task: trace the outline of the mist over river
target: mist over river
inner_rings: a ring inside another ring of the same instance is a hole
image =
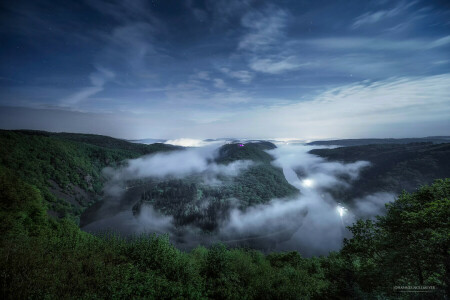
[[[274,198],[265,203],[253,205],[245,208],[232,207],[227,210],[225,216],[218,221],[219,226],[211,231],[206,231],[193,225],[178,226],[171,215],[157,210],[151,205],[144,205],[138,214],[133,208],[140,200],[145,191],[154,188],[155,183],[170,179],[184,180],[193,176],[204,185],[209,186],[220,187],[223,176],[227,178],[236,177],[256,163],[248,160],[239,160],[226,164],[221,164],[214,161],[221,146],[229,142],[221,141],[202,142],[198,147],[151,155],[128,161],[122,168],[104,170],[109,179],[105,186],[104,199],[86,210],[82,215],[80,225],[83,230],[97,233],[111,230],[124,236],[136,235],[145,233],[168,234],[171,240],[177,247],[188,250],[200,245],[209,245],[220,242],[230,246],[244,246],[266,251],[296,250],[306,256],[326,254],[331,251],[340,249],[343,238],[351,236],[345,226],[351,225],[359,216],[369,217],[383,212],[384,204],[394,199],[394,195],[386,192],[374,194],[345,203],[340,199],[333,196],[330,190],[349,190],[362,169],[371,167],[368,161],[358,161],[347,163],[326,160],[308,152],[321,146],[308,146],[303,143],[276,142],[276,148],[264,151],[274,159],[270,163],[277,168],[281,168],[284,176],[288,183],[300,191],[293,196],[282,198]],[[247,141],[241,141],[244,148]]]

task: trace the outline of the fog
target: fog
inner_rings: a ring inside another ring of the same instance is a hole
[[[106,176],[110,178],[105,188],[106,194],[113,195],[119,195],[124,192],[127,181],[144,179],[149,178],[173,178],[180,179],[189,175],[198,174],[204,182],[211,184],[220,184],[220,180],[216,179],[218,175],[231,176],[236,176],[241,171],[249,167],[254,162],[245,160],[236,161],[226,165],[213,163],[213,161],[217,154],[217,150],[221,146],[216,143],[209,143],[207,146],[153,154],[134,159],[128,160],[125,166],[118,169],[114,169],[110,167],[104,169],[103,171]]]
[[[222,220],[217,230],[207,235],[201,233],[199,229],[192,226],[180,228],[175,227],[172,216],[163,215],[146,204],[138,215],[133,215],[130,208],[119,213],[108,213],[108,205],[121,200],[122,195],[130,181],[152,178],[162,179],[179,178],[195,175],[206,185],[221,185],[220,176],[235,176],[255,163],[250,161],[236,161],[227,165],[216,164],[213,161],[221,144],[205,142],[205,146],[146,156],[128,161],[125,165],[117,169],[106,168],[105,173],[111,179],[105,186],[105,193],[110,196],[102,209],[98,210],[96,220],[83,227],[84,230],[94,232],[111,229],[125,235],[144,233],[167,233],[175,245],[183,249],[190,249],[198,245],[208,245],[218,242],[222,242],[231,246],[249,246],[266,251],[277,250],[295,250],[306,256],[326,254],[341,248],[344,237],[350,237],[350,232],[345,228],[359,218],[370,218],[384,212],[384,204],[394,199],[394,195],[387,193],[377,193],[351,201],[352,205],[347,206],[326,191],[333,188],[349,189],[363,168],[370,168],[370,163],[365,161],[349,163],[330,162],[307,152],[320,147],[297,144],[276,143],[278,148],[266,151],[274,157],[273,165],[281,168],[287,181],[301,191],[297,196],[283,199],[273,199],[267,203],[249,207],[244,211],[237,208],[230,209],[228,217]],[[138,201],[140,193],[128,195],[130,204]]]
[[[392,200],[392,196],[388,193],[375,195],[358,200],[358,209],[354,211],[343,206],[338,199],[334,199],[330,194],[325,192],[325,188],[335,187],[350,188],[349,183],[340,178],[345,174],[352,180],[357,178],[361,169],[365,167],[370,167],[370,162],[360,161],[353,163],[345,164],[334,162],[328,162],[317,156],[308,153],[311,149],[319,147],[306,146],[301,144],[288,145],[280,142],[277,149],[266,151],[275,157],[274,165],[281,167],[288,182],[300,190],[301,194],[296,199],[275,199],[268,204],[254,207],[243,212],[236,209],[231,212],[230,219],[222,228],[222,232],[267,232],[269,228],[281,228],[293,222],[301,224],[298,229],[289,240],[277,244],[275,250],[296,250],[307,256],[325,254],[333,250],[338,250],[342,245],[343,238],[351,236],[345,226],[351,225],[358,216],[371,217],[371,208],[375,214],[381,212],[380,205]],[[339,206],[346,212],[342,217],[339,213]],[[380,196],[388,196],[386,201],[379,200]]]

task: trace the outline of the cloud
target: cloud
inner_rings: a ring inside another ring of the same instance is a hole
[[[246,169],[254,163],[252,161],[242,160],[233,162],[226,165],[221,164],[219,165],[213,162],[217,154],[217,150],[221,143],[208,143],[208,145],[200,148],[193,148],[149,155],[134,159],[128,160],[125,165],[117,169],[105,168],[104,174],[110,179],[106,185],[105,190],[109,195],[119,195],[125,191],[124,187],[127,181],[154,178],[182,178],[193,174],[202,175],[205,182],[209,182],[220,183],[216,176],[237,176],[241,171]],[[185,141],[188,139],[180,139]]]
[[[188,106],[199,106],[204,109],[207,107],[214,107],[240,103],[246,103],[251,101],[252,99],[247,92],[235,89],[227,86],[222,78],[203,77],[201,81],[194,79],[189,79],[185,82],[167,86],[165,92],[167,99],[165,103],[175,105],[178,107],[181,105]]]
[[[164,143],[168,144],[185,147],[199,147],[207,145],[209,143],[202,140],[198,139],[182,138],[181,138],[179,139],[168,140]]]
[[[274,136],[281,136],[302,139],[373,137],[411,137],[448,134],[450,123],[450,73],[441,75],[413,77],[394,77],[389,79],[376,81],[363,81],[329,88],[317,94],[275,104],[275,100],[285,100],[276,98],[270,105],[239,107],[228,110],[221,106],[220,112],[213,104],[226,103],[230,101],[253,100],[240,95],[233,99],[233,93],[218,93],[211,98],[206,94],[197,94],[188,90],[172,94],[174,105],[183,105],[183,99],[189,99],[189,109],[173,110],[168,118],[166,108],[148,112],[103,114],[74,113],[59,110],[1,109],[3,128],[24,128],[106,134],[124,138],[178,138],[184,136],[201,139],[206,138],[233,137],[240,138],[270,138]]]
[[[322,49],[347,50],[371,50],[378,51],[382,50],[401,51],[411,52],[413,50],[426,50],[444,46],[450,43],[450,36],[446,36],[438,39],[404,39],[400,40],[396,39],[371,38],[359,37],[340,37],[324,38],[305,40],[299,40],[292,42],[293,44],[310,45]]]
[[[283,29],[285,28],[287,20],[287,14],[284,10],[271,6],[262,11],[251,11],[243,17],[241,22],[243,27],[249,31],[242,37],[239,43],[238,48],[242,50],[255,51],[261,51],[273,46],[277,46],[279,40],[283,35]]]
[[[220,136],[269,136],[276,135],[320,137],[351,135],[348,117],[337,119],[328,108],[335,109],[333,105],[320,105],[322,110],[315,111],[314,99],[328,90],[349,88],[349,82],[357,85],[366,79],[364,99],[354,97],[345,104],[351,107],[370,106],[365,100],[379,97],[371,94],[367,84],[378,82],[386,86],[391,79],[395,84],[399,78],[421,81],[433,75],[448,73],[448,34],[445,30],[446,14],[434,5],[417,4],[402,15],[386,17],[388,11],[398,7],[406,7],[409,2],[386,3],[370,10],[369,14],[385,10],[384,17],[369,27],[363,35],[347,29],[348,14],[363,15],[362,7],[376,7],[371,4],[355,5],[347,12],[340,11],[341,3],[317,8],[317,4],[271,3],[256,1],[189,1],[176,7],[142,1],[90,1],[56,6],[47,0],[37,2],[9,4],[2,20],[5,44],[2,71],[15,81],[3,82],[0,101],[3,105],[35,107],[60,107],[88,112],[113,112],[114,130],[106,130],[102,124],[90,127],[73,121],[61,122],[52,126],[37,113],[29,120],[12,120],[10,127],[19,124],[53,129],[64,128],[116,135],[117,127],[127,128],[120,131],[121,137],[152,137],[175,138],[185,136],[204,138]],[[392,125],[394,129],[386,132],[411,135],[419,133],[433,134],[449,124],[445,120],[446,106],[443,101],[441,110],[425,106],[426,111],[437,112],[436,120],[426,116],[418,116],[424,123],[411,122],[411,131],[406,131],[406,122],[394,123],[396,118],[387,103],[385,119],[381,111],[375,114],[383,124],[367,119],[366,126],[354,126],[353,134],[360,134],[363,127],[371,134],[380,134],[368,128],[385,128]],[[416,21],[402,33],[387,33],[385,29],[408,19],[410,15],[421,16],[425,13],[427,17]],[[186,6],[196,8],[207,14],[205,24],[198,23]],[[440,96],[439,92],[421,85],[419,93],[424,97]],[[75,6],[88,11],[92,18],[81,18],[71,10]],[[384,94],[385,99],[403,98],[404,91]],[[322,117],[327,112],[337,123],[333,126],[331,120]],[[394,114],[415,116],[410,110]],[[115,75],[111,76],[94,67],[101,67]],[[23,42],[17,43],[9,37],[16,36]],[[347,111],[350,118],[361,119]],[[32,53],[33,59],[29,61],[27,53]],[[49,10],[57,13],[48,17]],[[404,95],[416,99],[418,95]],[[297,113],[293,117],[288,108]],[[277,113],[286,115],[285,121]]]
[[[72,108],[81,108],[85,100],[105,90],[105,84],[109,82],[113,85],[125,86],[146,86],[151,78],[155,76],[148,71],[149,62],[155,59],[160,60],[166,55],[162,54],[155,48],[153,43],[155,34],[164,32],[164,27],[157,17],[156,18],[144,1],[130,1],[126,2],[116,1],[90,1],[86,4],[100,13],[114,20],[113,24],[106,30],[102,28],[90,31],[88,37],[99,44],[93,49],[98,49],[91,59],[96,71],[89,75],[89,79],[92,85],[62,99],[61,106],[68,106]]]
[[[431,48],[441,47],[450,44],[450,35],[448,35],[446,36],[438,39],[432,42],[429,46]]]
[[[286,50],[286,38],[285,30],[288,24],[289,15],[286,11],[275,6],[267,6],[262,10],[249,12],[242,18],[241,23],[243,27],[247,29],[246,33],[242,36],[239,42],[238,49],[242,52],[247,53],[247,59],[249,68],[254,71],[268,74],[277,75],[285,72],[297,70],[308,63],[300,63],[296,56],[287,54],[290,52]]]
[[[209,1],[205,2],[205,11],[210,14],[210,19],[212,23],[212,27],[220,27],[225,26],[236,19],[238,17],[245,13],[252,8],[252,4],[259,0],[217,0],[215,1]],[[193,8],[193,12],[195,15],[198,8]],[[202,18],[196,18],[200,21],[205,20]],[[192,6],[193,2],[188,3]]]
[[[256,71],[272,74],[279,74],[284,72],[296,70],[304,66],[308,65],[308,63],[303,64],[298,62],[295,57],[291,56],[286,58],[276,60],[267,58],[261,59],[257,59],[253,60],[250,64],[250,68]]]
[[[386,203],[393,202],[396,198],[395,194],[383,192],[379,192],[365,197],[361,199],[355,199],[354,201],[356,210],[359,216],[367,218],[373,217],[375,215],[381,215],[386,212],[385,205]]]
[[[244,84],[248,84],[249,83],[253,80],[254,76],[254,74],[248,71],[244,70],[233,71],[228,68],[223,67],[219,69],[221,72],[234,79],[235,79]]]
[[[347,212],[342,218],[336,209],[344,204],[339,204],[339,199],[334,199],[328,194],[324,192],[325,188],[337,186],[344,189],[351,187],[340,179],[340,175],[349,175],[353,180],[357,178],[361,169],[366,167],[370,164],[361,161],[348,164],[333,162],[328,162],[321,158],[307,152],[313,148],[297,144],[292,145],[279,144],[277,149],[267,151],[275,157],[274,164],[281,167],[288,182],[300,189],[301,195],[293,199],[274,199],[269,204],[252,207],[244,212],[237,210],[232,211],[229,219],[224,225],[222,231],[224,236],[229,236],[231,233],[240,236],[247,234],[263,236],[278,230],[278,235],[287,235],[284,239],[279,240],[275,245],[275,249],[280,251],[295,250],[307,256],[328,254],[329,251],[339,250],[342,245],[343,237],[349,237],[349,233],[345,227],[355,220],[357,211],[353,212],[351,207],[347,207]],[[315,184],[304,186],[304,180],[309,180]],[[360,199],[359,205],[363,208],[365,199]],[[296,170],[302,170],[300,177]],[[271,236],[269,240],[275,238]]]
[[[382,10],[371,12],[367,12],[357,17],[353,23],[351,28],[355,29],[364,25],[368,25],[377,23],[383,20],[395,17],[405,12],[409,8],[417,3],[417,1],[409,1],[409,3],[402,2],[397,6],[391,9],[387,10]]]
[[[89,77],[92,86],[84,88],[78,92],[62,100],[61,104],[65,106],[75,106],[81,102],[86,100],[90,97],[104,90],[104,85],[115,77],[115,73],[105,68],[97,66],[95,72],[91,73]]]
[[[141,212],[138,216],[133,215],[132,209],[115,214],[108,214],[108,212],[101,212],[105,215],[100,219],[83,226],[84,231],[95,233],[101,231],[110,230],[114,230],[114,232],[125,236],[130,235],[137,235],[150,232],[158,234],[162,234],[171,232],[176,228],[173,224],[173,217],[164,215],[154,210],[152,206],[145,205],[141,207]]]
[[[82,229],[90,231],[103,230],[110,227],[122,233],[129,234],[146,232],[169,233],[178,247],[191,248],[200,244],[207,245],[220,241],[230,245],[248,245],[262,249],[295,250],[299,251],[304,255],[313,255],[326,254],[332,250],[337,250],[341,247],[343,237],[350,236],[345,226],[350,224],[360,215],[370,217],[381,211],[381,205],[393,199],[387,194],[375,194],[357,200],[355,207],[346,207],[346,215],[340,216],[336,208],[343,206],[324,190],[333,187],[346,189],[351,187],[351,182],[358,177],[361,169],[367,167],[369,163],[361,161],[347,164],[329,162],[307,152],[314,147],[299,144],[287,145],[280,143],[276,149],[267,151],[275,158],[274,164],[282,169],[285,176],[289,183],[300,188],[301,192],[299,196],[283,199],[272,199],[269,203],[252,206],[244,210],[232,207],[227,218],[221,220],[218,230],[207,235],[202,234],[196,229],[189,226],[175,230],[171,216],[162,216],[148,204],[136,217],[128,212],[122,212],[113,217],[108,216],[108,209],[103,210],[105,215]],[[203,174],[204,184],[217,185],[217,175],[236,176],[254,163],[247,161],[236,161],[227,165],[220,165],[210,162],[218,146],[207,147],[154,155],[131,160],[120,170],[107,170],[106,174],[112,172],[112,180],[107,185],[108,193],[124,189],[119,180],[126,181],[154,177],[163,178],[167,176],[181,178],[194,174]],[[343,182],[342,175],[347,175],[349,180]],[[315,184],[304,185],[307,179]],[[205,202],[205,210],[209,206]]]
[[[401,50],[405,51],[415,49],[424,49],[428,47],[427,45],[429,42],[418,40],[405,39],[401,40],[391,40],[379,38],[351,37],[333,37],[329,38],[323,38],[297,41],[298,44],[311,45],[323,49],[347,50],[351,49],[366,50]]]
[[[194,79],[207,80],[211,80],[211,78],[209,72],[203,71],[199,71],[201,72],[198,72],[191,77]]]
[[[444,129],[449,120],[450,112],[450,74],[432,76],[405,78],[394,78],[374,82],[364,81],[329,89],[311,98],[292,104],[252,109],[240,112],[228,121],[209,124],[207,132],[211,134],[227,126],[227,130],[221,132],[225,135],[240,131],[244,128],[247,136],[262,137],[266,135],[292,136],[302,138],[323,138],[335,136],[341,137],[348,136],[379,136],[386,137],[386,129],[389,128],[389,135],[401,136],[408,132],[408,136],[427,134],[445,134]],[[423,124],[434,124],[434,131],[426,128]],[[355,124],[361,124],[356,129]],[[412,128],[417,131],[412,132]]]
[[[225,89],[227,87],[223,79],[217,78],[215,78],[214,80],[213,78],[214,86],[215,87],[219,89]]]

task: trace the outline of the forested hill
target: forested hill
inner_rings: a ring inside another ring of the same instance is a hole
[[[426,142],[429,143],[450,143],[450,136],[430,136],[432,137],[414,138],[397,138],[399,139],[390,138],[374,139],[376,138],[368,139],[346,139],[334,140],[314,141],[307,144],[316,146],[320,145],[329,146],[333,145],[344,146],[372,145],[375,144],[397,144],[420,143]]]
[[[155,143],[151,144],[135,143],[134,142],[102,135],[75,133],[67,133],[63,132],[59,133],[31,130],[15,130],[13,132],[36,136],[34,135],[57,138],[63,140],[67,140],[101,147],[115,150],[128,151],[141,155],[150,154],[162,150],[181,148],[182,147],[159,143]]]
[[[403,189],[410,192],[415,190],[419,186],[432,183],[435,179],[450,177],[450,143],[435,144],[429,143],[412,143],[410,144],[386,144],[343,147],[331,149],[314,149],[309,152],[313,154],[318,155],[331,161],[352,162],[363,160],[371,162],[371,166],[363,169],[360,175],[349,189],[336,189],[332,191],[342,199],[347,200],[357,197],[362,197],[377,192],[389,192],[400,193]]]
[[[0,130],[0,168],[9,170],[24,181],[39,188],[43,194],[50,212],[61,217],[66,215],[79,216],[84,209],[100,198],[103,181],[101,170],[107,166],[115,166],[124,160],[160,151],[166,151],[180,148],[174,146],[162,144],[145,145],[137,144],[114,138],[98,135],[63,133],[52,133],[41,131],[34,131],[24,130],[12,131]]]
[[[245,209],[251,206],[266,203],[275,198],[282,198],[295,196],[299,193],[298,189],[288,183],[283,173],[282,169],[271,164],[273,157],[264,150],[277,148],[273,143],[262,142],[232,143],[222,145],[219,149],[214,162],[220,165],[226,165],[236,161],[249,161],[248,167],[244,168],[235,176],[220,175],[217,179],[221,184],[211,184],[203,178],[201,174],[195,174],[179,179],[167,178],[156,180],[152,179],[144,180],[145,184],[141,188],[141,199],[133,205],[133,213],[139,214],[143,206],[149,205],[161,213],[173,217],[177,226],[192,225],[208,231],[215,230],[223,218],[227,217],[229,210],[233,208]],[[96,206],[86,211],[81,220],[82,226],[97,220],[93,215],[97,215],[102,218],[104,214],[95,212],[100,208]],[[125,194],[122,199],[127,202],[129,197]],[[133,194],[133,189],[127,192]],[[110,203],[107,207],[110,211]]]
[[[243,144],[239,143],[231,143],[223,145],[219,150],[218,158],[216,158],[216,162],[221,163],[227,163],[238,160],[251,160],[256,162],[260,162],[267,163],[273,160],[272,156],[265,152],[264,150],[269,150],[277,148],[273,143],[264,141],[259,141],[257,142],[252,142]]]

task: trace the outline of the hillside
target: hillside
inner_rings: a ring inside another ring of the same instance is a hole
[[[296,195],[299,191],[287,182],[281,169],[271,165],[272,157],[263,150],[276,148],[274,144],[266,142],[254,142],[242,144],[238,143],[225,144],[219,148],[215,162],[221,165],[226,165],[238,160],[252,161],[251,165],[236,176],[219,176],[220,183],[212,184],[205,182],[201,174],[196,174],[180,179],[171,178],[159,180],[153,178],[146,181],[135,189],[129,191],[120,199],[121,203],[131,203],[134,214],[138,215],[143,205],[150,205],[163,214],[174,217],[176,226],[194,225],[204,230],[210,231],[215,229],[231,208],[245,209],[258,204],[263,204],[275,198],[282,198]],[[83,226],[105,216],[103,213],[96,213],[97,217],[92,216],[93,212],[101,209],[97,206],[86,212],[82,219]],[[140,195],[140,201],[133,200],[136,192]],[[122,204],[117,210],[125,210]]]
[[[346,139],[334,140],[314,141],[307,144],[308,145],[319,146],[317,145],[330,146],[334,145],[341,146],[358,146],[362,145],[383,144],[398,144],[421,143],[425,142],[428,143],[433,143],[437,144],[442,143],[450,143],[450,136],[430,136],[432,137],[414,138],[401,138],[393,139],[395,138],[390,138],[374,139],[376,138],[368,139]]]
[[[10,131],[0,130],[0,166],[9,170],[26,182],[35,186],[40,189],[48,206],[50,213],[59,216],[73,216],[78,217],[82,211],[100,199],[104,179],[101,172],[105,166],[117,166],[124,160],[155,152],[178,149],[178,147],[162,144],[146,145],[136,144],[105,136],[95,135],[60,133],[52,133],[40,131]]]
[[[252,142],[243,144],[238,142],[226,144],[222,146],[219,150],[218,156],[215,162],[224,164],[232,162],[238,160],[251,160],[251,161],[267,163],[274,159],[263,150],[269,150],[277,148],[273,143],[262,141],[260,142]]]
[[[324,257],[303,258],[297,251],[265,254],[251,249],[228,249],[223,245],[215,245],[209,248],[198,247],[189,252],[181,251],[172,246],[166,236],[145,235],[124,239],[112,234],[96,236],[81,231],[70,219],[57,220],[47,217],[41,191],[34,186],[26,183],[4,168],[0,168],[0,269],[2,276],[0,291],[3,299],[129,299],[134,298],[157,299],[359,299],[396,298],[401,294],[393,286],[434,286],[426,295],[429,299],[443,299],[450,294],[449,271],[444,268],[448,257],[449,229],[445,224],[449,217],[450,179],[438,181],[432,186],[425,187],[413,194],[405,194],[389,207],[387,215],[375,221],[359,221],[350,228],[355,237],[344,241],[344,249]]]
[[[413,143],[409,144],[387,144],[341,147],[332,149],[314,149],[309,152],[322,157],[330,161],[337,161],[349,163],[361,160],[365,160],[371,162],[371,166],[363,169],[360,174],[359,178],[354,181],[349,189],[336,189],[330,190],[334,195],[345,201],[358,197],[362,197],[375,192],[390,192],[399,193],[403,190],[411,192],[420,186],[432,183],[436,178],[445,178],[450,176],[450,143],[443,144],[421,143]]]
[[[0,270],[1,274],[0,293],[3,299],[112,299],[116,298],[177,299],[360,299],[397,298],[402,295],[393,286],[433,286],[425,295],[431,299],[447,299],[450,294],[448,262],[450,180],[437,180],[432,186],[425,186],[413,193],[400,195],[396,201],[388,206],[386,215],[373,220],[360,220],[350,227],[353,237],[345,240],[343,249],[327,256],[304,258],[296,251],[265,254],[248,248],[228,248],[221,244],[196,248],[188,252],[175,248],[167,236],[143,235],[124,238],[110,232],[99,235],[94,235],[81,231],[72,218],[51,218],[47,212],[49,206],[53,209],[59,204],[64,207],[65,199],[56,200],[50,181],[54,181],[67,192],[79,187],[96,194],[102,183],[101,168],[106,165],[118,166],[125,158],[141,156],[141,150],[102,147],[88,143],[40,133],[0,131],[0,168]],[[378,145],[312,151],[325,157],[348,162],[361,159],[369,159],[376,165],[385,163],[383,172],[391,162],[403,174],[412,167],[428,176],[445,175],[448,170],[449,145],[412,144],[408,145]],[[246,144],[242,146],[232,144],[222,147],[218,160],[231,161],[244,157],[255,162],[254,166],[228,182],[227,187],[246,187],[263,201],[271,188],[274,194],[295,190],[276,179],[280,176],[279,169],[270,167],[271,159],[262,153],[271,144]],[[161,200],[170,199],[183,202],[204,197],[215,197],[214,192],[220,192],[218,198],[228,190],[209,190],[195,182],[195,177],[180,181],[172,180],[159,182],[150,197],[164,207],[172,209]],[[76,214],[75,205],[68,205],[64,216]],[[102,136],[89,137],[92,143],[101,143]],[[160,151],[149,145],[144,151]],[[444,171],[438,174],[435,165],[441,166]],[[429,168],[434,174],[426,173]],[[187,184],[194,179],[194,185]],[[277,189],[284,186],[286,191]],[[90,180],[82,176],[91,176]]]

